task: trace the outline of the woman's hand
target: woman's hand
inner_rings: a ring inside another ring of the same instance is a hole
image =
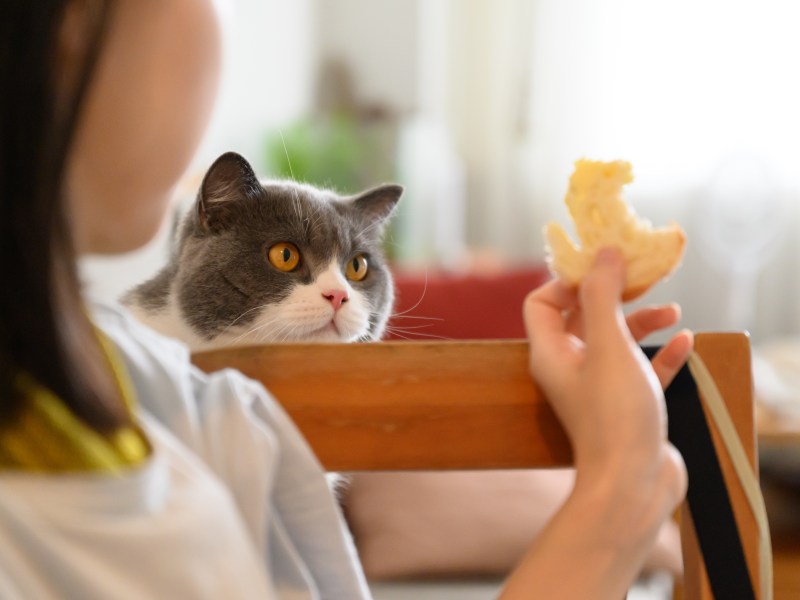
[[[662,388],[668,384],[687,359],[692,347],[692,334],[685,331],[678,333],[662,348],[651,363],[635,343],[652,332],[674,325],[680,315],[676,305],[639,310],[625,319],[622,312],[621,295],[624,283],[624,266],[618,253],[613,250],[600,251],[595,266],[578,291],[569,290],[558,280],[552,281],[530,294],[525,303],[524,314],[530,341],[531,372],[547,396],[572,441],[579,478],[596,474],[606,477],[621,468],[620,475],[637,471],[646,476],[653,469],[673,470],[676,497],[681,497],[685,487],[685,470],[678,452],[666,441],[666,415]]]
[[[544,391],[572,442],[577,477],[572,492],[507,581],[502,599],[536,596],[566,600],[572,598],[616,599],[623,597],[656,540],[658,531],[685,494],[687,479],[682,457],[667,440],[666,413],[662,387],[668,385],[690,354],[694,340],[690,332],[677,333],[650,363],[635,342],[648,334],[673,325],[680,315],[676,305],[640,310],[625,319],[620,300],[624,284],[624,265],[617,251],[601,250],[592,270],[578,291],[571,291],[556,279],[528,295],[523,310],[530,342],[530,366],[533,377]]]

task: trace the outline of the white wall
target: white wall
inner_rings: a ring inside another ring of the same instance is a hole
[[[316,25],[319,61],[330,59],[344,61],[352,70],[356,96],[361,102],[381,104],[402,113],[418,108],[419,87],[420,83],[417,68],[418,45],[420,41],[418,26],[419,0],[316,0]]]
[[[306,113],[311,109],[314,86],[316,50],[314,0],[235,0],[226,25],[226,44],[222,86],[217,106],[205,141],[198,155],[197,168],[204,170],[216,156],[227,150],[237,150],[255,164],[261,163],[264,155],[264,133]]]

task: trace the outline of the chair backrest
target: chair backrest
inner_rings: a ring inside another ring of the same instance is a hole
[[[543,394],[529,376],[527,343],[523,341],[483,341],[479,342],[392,342],[348,345],[294,344],[232,348],[195,354],[194,362],[207,372],[230,366],[265,384],[298,425],[324,466],[332,471],[542,468],[570,465],[571,445]],[[751,463],[756,469],[756,447],[749,342],[746,334],[707,334],[696,335],[696,351],[703,359],[722,394]],[[710,425],[754,587],[759,588],[758,528],[714,424]],[[685,578],[680,594],[688,600],[713,599],[689,512],[684,504],[680,512]]]

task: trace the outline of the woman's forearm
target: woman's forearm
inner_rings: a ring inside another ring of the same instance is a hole
[[[672,503],[670,489],[662,482],[654,481],[652,485],[620,487],[615,491],[601,486],[576,488],[561,509],[546,527],[509,578],[501,596],[501,600],[510,600],[535,597],[540,598],[615,600],[623,599],[630,585],[640,571],[648,552],[655,541],[660,527],[669,516]]]

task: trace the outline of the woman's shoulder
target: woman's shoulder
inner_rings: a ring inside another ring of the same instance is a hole
[[[190,351],[182,342],[164,336],[137,321],[124,307],[98,302],[90,302],[87,307],[95,325],[111,342],[134,388],[137,403],[173,430],[176,422],[188,421],[195,408],[197,391],[204,386],[207,377],[192,365]]]
[[[94,323],[113,344],[133,386],[137,403],[185,440],[195,439],[200,433],[197,427],[208,419],[210,410],[228,412],[236,409],[238,404],[248,405],[257,398],[264,400],[269,396],[260,384],[231,369],[227,369],[207,375],[192,364],[190,349],[181,341],[165,336],[141,323],[123,307],[94,301],[89,307]]]
[[[140,322],[123,306],[99,302],[92,302],[89,307],[93,322],[113,343],[119,352],[139,392],[149,389],[163,390],[170,387],[180,387],[182,393],[195,397],[201,389],[218,380],[223,380],[241,389],[241,387],[261,386],[233,369],[226,369],[209,375],[195,367],[191,359],[191,352],[188,346],[180,340],[169,337]]]
[[[127,309],[120,305],[97,301],[89,301],[88,306],[93,322],[123,351],[137,347],[148,353],[163,355],[167,355],[175,360],[189,362],[190,358],[190,353],[186,345],[178,340],[165,336],[138,321]]]

